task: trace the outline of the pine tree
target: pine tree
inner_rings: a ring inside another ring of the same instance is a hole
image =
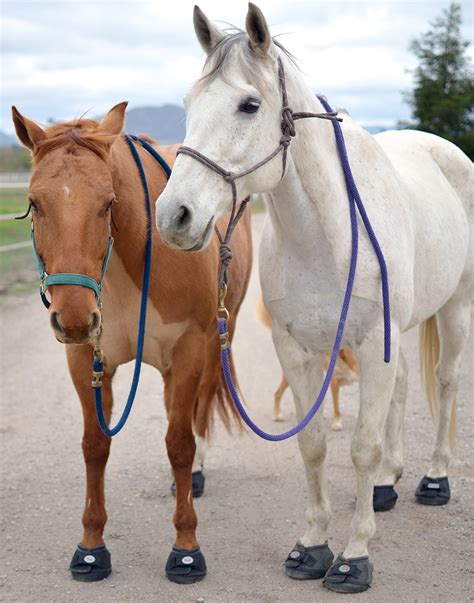
[[[406,95],[406,99],[412,108],[414,123],[412,127],[444,137],[457,145],[473,160],[474,156],[474,81],[470,60],[466,53],[469,42],[462,40],[460,31],[462,20],[461,7],[459,3],[453,2],[431,25],[431,29],[411,42],[410,49],[420,61],[414,72],[414,91]]]

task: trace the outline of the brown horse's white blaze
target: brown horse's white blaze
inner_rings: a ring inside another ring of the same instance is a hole
[[[126,103],[119,103],[99,123],[84,119],[53,126],[45,130],[13,109],[13,118],[19,139],[32,152],[33,168],[29,196],[33,209],[33,219],[37,248],[48,273],[61,272],[82,273],[99,281],[111,229],[115,241],[101,296],[104,306],[102,343],[106,359],[103,383],[103,401],[106,418],[110,421],[112,406],[112,380],[117,367],[135,358],[146,234],[146,215],[143,189],[129,148],[121,136]],[[195,433],[201,440],[208,436],[215,408],[229,427],[237,415],[221,382],[219,363],[219,343],[215,327],[217,291],[218,247],[216,239],[202,253],[188,254],[168,249],[154,229],[152,265],[143,360],[159,369],[164,379],[164,397],[169,421],[166,443],[176,485],[176,508],[174,519],[177,534],[175,544],[179,549],[192,550],[197,547],[196,530],[197,521],[192,498],[192,468],[195,461]],[[111,440],[100,431],[96,417],[91,389],[92,339],[100,326],[100,314],[93,291],[81,286],[58,285],[51,287],[50,321],[55,336],[65,344],[70,372],[82,405],[84,420],[83,450],[87,474],[86,503],[83,517],[84,533],[80,544],[92,549],[103,544],[103,531],[107,519],[104,497],[104,472]],[[232,243],[235,258],[231,268],[232,289],[230,303],[233,333],[237,313],[247,288],[252,258],[250,219],[248,214],[238,226]],[[166,184],[166,175],[145,150],[136,146],[146,173],[151,199],[157,199]],[[171,165],[174,154],[163,154]]]

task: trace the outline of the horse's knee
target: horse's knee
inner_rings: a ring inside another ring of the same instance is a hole
[[[101,434],[92,436],[85,434],[82,440],[82,447],[85,463],[94,462],[106,462],[108,458],[110,449],[110,439]]]
[[[304,430],[298,434],[298,442],[300,450],[305,462],[314,465],[319,465],[325,460],[327,449],[326,439],[325,435],[319,432],[315,435],[311,430]]]
[[[196,445],[194,436],[191,430],[185,430],[171,429],[170,427],[165,439],[169,460],[174,470],[181,469],[191,468],[194,460],[196,449]]]
[[[382,439],[377,435],[373,434],[371,435],[366,433],[365,435],[354,436],[351,446],[351,458],[356,471],[365,472],[370,471],[378,467],[382,458]]]

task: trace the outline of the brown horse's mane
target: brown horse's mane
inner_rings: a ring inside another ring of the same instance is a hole
[[[101,131],[99,123],[95,120],[82,118],[75,120],[53,125],[45,130],[46,138],[38,143],[34,158],[36,162],[40,161],[46,154],[55,149],[65,146],[72,148],[77,145],[92,151],[106,163],[110,163],[110,155],[108,151],[116,136],[106,131]]]

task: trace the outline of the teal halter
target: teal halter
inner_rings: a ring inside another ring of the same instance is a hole
[[[102,289],[102,284],[108,264],[114,240],[112,236],[109,235],[105,258],[103,264],[100,282],[86,275],[75,273],[58,273],[49,275],[46,271],[45,267],[36,247],[33,220],[31,220],[31,238],[34,256],[40,277],[40,295],[44,305],[48,310],[51,304],[46,297],[45,293],[49,286],[62,285],[76,285],[86,287],[93,290],[100,310],[102,307],[100,296]]]

